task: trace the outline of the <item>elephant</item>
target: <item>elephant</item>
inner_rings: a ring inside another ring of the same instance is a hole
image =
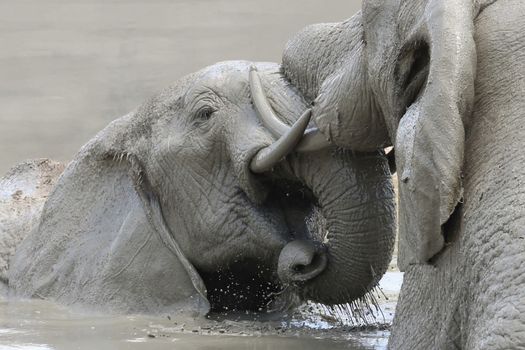
[[[158,314],[162,313],[204,315],[210,312],[266,312],[285,310],[306,299],[333,306],[367,297],[386,270],[391,257],[395,236],[395,208],[393,187],[386,157],[383,151],[355,152],[341,150],[327,143],[321,133],[310,125],[311,112],[303,96],[285,79],[280,64],[230,61],[216,64],[180,79],[172,86],[155,95],[134,111],[112,122],[81,149],[64,171],[45,203],[38,226],[19,244],[9,266],[8,283],[11,296],[49,299],[59,303],[108,312]]]
[[[518,0],[364,0],[361,12],[344,22],[311,25],[300,32],[288,42],[283,54],[283,70],[286,77],[301,92],[312,107],[312,119],[329,141],[345,149],[368,152],[390,146],[394,147],[399,189],[399,267],[406,272],[389,343],[391,349],[512,349],[525,346],[525,253],[524,232],[525,222],[525,157],[522,150],[525,145],[525,19],[525,2]]]

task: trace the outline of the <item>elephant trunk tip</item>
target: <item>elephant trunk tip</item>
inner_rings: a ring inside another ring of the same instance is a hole
[[[280,253],[278,265],[278,274],[281,281],[286,284],[289,284],[305,282],[313,279],[325,270],[328,260],[324,246],[313,241],[299,240],[294,240],[287,244]]]

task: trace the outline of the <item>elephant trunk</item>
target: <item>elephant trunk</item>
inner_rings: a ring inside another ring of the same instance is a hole
[[[283,71],[292,84],[313,104],[312,119],[327,139],[338,146],[357,151],[367,152],[390,146],[390,141],[381,111],[374,98],[370,85],[367,73],[366,47],[361,16],[359,13],[348,20],[340,23],[318,24],[307,27],[288,42],[283,57]]]
[[[393,188],[386,158],[378,153],[357,155],[339,151],[334,154],[327,154],[335,151],[326,150],[315,154],[298,155],[290,161],[295,174],[311,190],[317,199],[322,217],[317,220],[325,223],[320,225],[324,233],[319,239],[323,241],[324,249],[316,249],[318,256],[326,254],[327,260],[326,267],[313,278],[302,282],[300,287],[302,298],[330,305],[345,303],[360,298],[376,286],[379,280],[386,270],[390,261],[395,237],[395,209]]]

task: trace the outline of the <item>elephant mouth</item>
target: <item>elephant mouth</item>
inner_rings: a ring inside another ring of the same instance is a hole
[[[321,223],[319,202],[310,189],[296,179],[290,179],[289,173],[277,171],[273,176],[261,176],[260,180],[264,187],[268,189],[267,196],[260,210],[271,208],[268,212],[269,220],[278,223],[274,231],[267,234],[283,237],[283,246],[281,251],[268,252],[266,248],[261,246],[262,256],[253,255],[248,257],[240,255],[235,261],[214,271],[198,271],[206,284],[208,298],[213,314],[226,314],[235,315],[247,313],[251,315],[255,314],[281,312],[297,306],[302,300],[297,291],[300,285],[322,273],[327,263],[326,250],[321,242],[326,234]],[[286,265],[282,264],[286,259]]]

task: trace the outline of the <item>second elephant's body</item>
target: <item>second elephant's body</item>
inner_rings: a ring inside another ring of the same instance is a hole
[[[326,137],[341,147],[359,150],[374,149],[394,145],[399,184],[399,266],[406,272],[390,340],[390,349],[514,349],[525,346],[525,180],[525,2],[517,0],[364,0],[362,12],[344,22],[314,25],[306,28],[290,41],[284,54],[283,65],[288,78],[314,103],[312,117]]]
[[[464,203],[451,220],[447,228],[450,245],[436,261],[435,265],[411,265],[406,271],[390,344],[391,349],[514,349],[525,345],[525,99],[524,73],[525,69],[525,22],[523,18],[525,5],[516,0],[500,1],[485,9],[477,18],[475,39],[478,53],[475,108],[466,128],[466,138],[464,176]],[[506,11],[511,2],[518,11]]]

